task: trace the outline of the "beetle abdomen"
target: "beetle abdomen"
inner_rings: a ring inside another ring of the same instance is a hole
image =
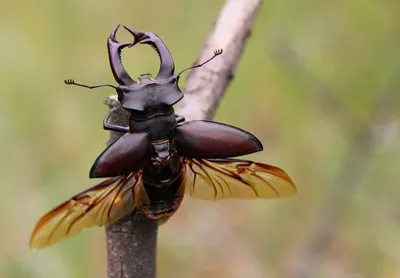
[[[148,201],[143,203],[139,205],[142,211],[149,219],[156,220],[160,220],[167,219],[174,214],[179,207],[182,201],[184,194],[184,188],[182,184],[182,175],[179,175],[173,182],[160,187],[144,183],[144,187],[148,196]]]

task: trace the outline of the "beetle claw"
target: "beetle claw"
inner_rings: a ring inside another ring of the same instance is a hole
[[[122,64],[120,55],[122,48],[129,47],[133,46],[135,42],[129,43],[120,43],[116,38],[116,34],[120,26],[121,25],[117,25],[111,33],[108,39],[108,49],[110,65],[115,79],[120,85],[131,85],[136,83],[128,74],[124,68]]]
[[[126,47],[130,47],[132,43],[120,43],[116,38],[116,34],[120,26],[120,24],[118,24],[111,33],[109,37],[110,42],[119,48],[121,49]]]
[[[118,42],[116,38],[116,34],[120,26],[121,25],[117,25],[111,33],[108,40],[108,46],[109,58],[111,67],[115,80],[121,85],[127,85],[129,86],[137,83],[127,74],[125,69],[123,68],[120,55],[122,49],[126,47],[130,48],[138,43],[144,44],[148,44],[155,49],[158,54],[160,58],[160,66],[159,71],[155,79],[164,79],[168,78],[174,74],[174,63],[170,53],[168,49],[158,36],[151,32],[138,31],[127,26],[123,26],[135,39],[130,43],[122,43]]]
[[[122,26],[134,37],[134,40],[129,47],[133,46],[138,43],[141,42],[147,37],[146,32],[136,31],[136,30],[126,26]]]
[[[132,46],[138,43],[143,44],[147,44],[154,48],[160,58],[160,68],[158,73],[155,79],[163,79],[168,78],[174,74],[174,68],[175,68],[173,60],[169,51],[166,46],[159,37],[152,32],[137,31],[131,28],[124,26],[124,28],[134,36],[135,40]]]
[[[115,37],[118,30],[120,26],[120,24],[118,24],[111,33],[110,36],[110,38],[116,41],[117,43],[116,37]]]

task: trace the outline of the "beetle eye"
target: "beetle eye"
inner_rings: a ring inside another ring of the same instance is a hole
[[[171,84],[176,84],[178,82],[179,76],[178,76],[175,78],[171,79],[170,85]]]

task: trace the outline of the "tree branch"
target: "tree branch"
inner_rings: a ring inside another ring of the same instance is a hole
[[[212,119],[227,87],[232,79],[239,59],[242,54],[246,40],[250,36],[253,23],[263,0],[228,0],[220,13],[215,25],[203,47],[200,55],[194,64],[207,60],[216,49],[222,48],[224,53],[211,62],[198,69],[191,71],[189,75],[185,89],[185,96],[176,112],[185,116],[187,121],[205,119]]]
[[[107,256],[107,278],[134,278],[139,277],[148,278],[152,278],[156,276],[156,251],[158,226],[155,222],[150,220],[142,214],[140,210],[136,210],[131,214],[126,216],[116,222],[106,226]],[[122,109],[120,109],[111,114],[110,121],[128,127],[129,113]],[[111,96],[105,99],[104,103],[110,107],[122,107],[115,96]],[[110,138],[107,143],[108,146],[124,133],[110,131]]]
[[[243,51],[245,43],[251,32],[254,20],[263,0],[227,0],[227,1],[218,18],[215,25],[206,42],[197,61],[205,61],[215,49],[223,48],[224,53],[212,62],[198,69],[194,70],[189,74],[185,90],[185,96],[177,111],[178,114],[185,116],[186,120],[201,119],[212,119],[227,87],[232,79],[239,59]],[[107,250],[107,272],[108,278],[154,278],[156,274],[156,250],[158,225],[146,218],[141,212],[135,210],[132,214],[126,216],[114,223],[106,226]],[[119,110],[110,117],[111,122],[128,126],[129,114],[123,110]],[[104,101],[110,108],[121,105],[115,96],[110,96]],[[118,132],[111,132],[109,144],[123,134]]]

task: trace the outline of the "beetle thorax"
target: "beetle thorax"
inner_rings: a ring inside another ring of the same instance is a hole
[[[131,115],[129,122],[129,127],[131,132],[146,132],[150,141],[152,142],[165,140],[169,140],[173,137],[174,133],[174,129],[177,124],[175,115],[174,110],[172,106],[166,106],[162,107],[157,107],[143,111],[130,110]]]
[[[183,96],[183,94],[178,85],[178,77],[174,75],[167,79],[155,80],[151,79],[148,74],[146,77],[140,77],[138,83],[130,86],[125,86],[123,85],[119,86],[117,91],[119,100],[122,104],[122,108],[140,111],[144,111],[152,108],[156,106],[171,106],[178,102]]]

